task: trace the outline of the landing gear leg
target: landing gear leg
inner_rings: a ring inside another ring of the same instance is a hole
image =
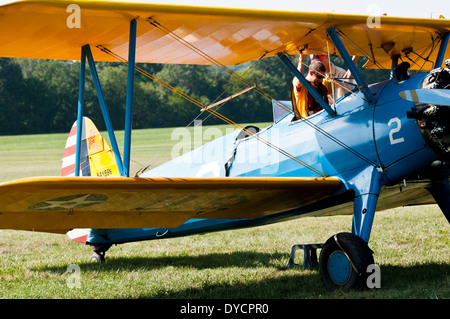
[[[319,267],[322,280],[326,286],[332,289],[336,289],[341,288],[345,290],[357,288],[362,288],[366,282],[368,276],[367,267],[374,263],[373,254],[372,250],[368,247],[368,243],[376,208],[378,197],[382,183],[382,172],[373,166],[363,171],[352,179],[351,184],[354,188],[355,192],[352,233],[340,233],[333,236],[328,239],[321,251],[319,262]]]
[[[375,214],[378,198],[382,184],[381,185],[382,177],[382,173],[376,168],[370,168],[359,175],[355,180],[355,194],[353,214],[353,218],[352,233],[362,238],[367,243],[369,240],[371,230]]]

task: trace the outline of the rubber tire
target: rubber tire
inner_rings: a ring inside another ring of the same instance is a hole
[[[102,256],[94,252],[94,254],[90,257],[89,262],[92,263],[101,263],[105,261],[105,258]]]
[[[367,269],[369,265],[374,264],[373,251],[368,247],[367,243],[357,236],[351,233],[339,233],[329,238],[324,245],[321,251],[319,259],[319,269],[322,280],[326,287],[333,290],[340,289],[344,290],[361,289],[366,287],[366,281],[368,276]],[[329,271],[330,260],[334,261],[338,260],[349,267],[341,267],[342,269],[339,274],[335,268]],[[339,276],[345,279],[339,280]],[[331,273],[338,273],[338,276]],[[334,281],[332,276],[334,276]]]

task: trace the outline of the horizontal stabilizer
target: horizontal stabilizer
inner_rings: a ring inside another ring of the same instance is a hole
[[[204,218],[211,219],[224,218],[235,219],[260,217],[296,209],[323,199],[339,189],[342,183],[336,178],[137,178],[115,177],[106,178],[96,177],[47,177],[24,179],[0,184],[0,228],[7,229],[39,230],[44,229],[67,230],[78,228],[174,228],[193,218]]]
[[[400,97],[408,101],[419,103],[431,104],[438,105],[450,106],[450,90],[444,89],[418,89],[416,90],[408,90],[400,92]]]

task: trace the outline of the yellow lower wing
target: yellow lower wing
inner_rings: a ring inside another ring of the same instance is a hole
[[[339,188],[341,182],[335,178],[137,178],[113,177],[109,178],[87,177],[52,177],[25,179],[0,184],[0,228],[47,231],[62,233],[70,229],[79,228],[174,228],[193,218],[253,218],[277,213],[304,206],[326,197]]]

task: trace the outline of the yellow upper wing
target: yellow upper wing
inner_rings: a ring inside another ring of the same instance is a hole
[[[440,34],[450,30],[450,21],[443,19],[420,19],[380,17],[375,26],[369,16],[335,14],[199,7],[113,1],[86,1],[45,0],[41,1],[22,1],[0,6],[0,56],[11,57],[76,60],[80,59],[81,45],[90,44],[94,51],[94,58],[99,61],[116,61],[110,56],[95,47],[102,46],[127,59],[128,49],[129,21],[137,18],[137,62],[188,64],[212,64],[211,58],[224,65],[236,65],[281,52],[296,54],[298,49],[305,49],[305,53],[327,53],[326,28],[332,26],[342,31],[344,41],[351,54],[372,57],[378,63],[390,68],[390,56],[397,54],[404,54],[413,49],[412,58],[417,59],[416,53],[434,61],[437,49],[429,56],[431,48],[435,48]],[[77,4],[80,10],[68,9],[69,4]],[[330,41],[330,53],[337,53]],[[196,52],[181,42],[195,46]],[[433,66],[429,62],[425,69]],[[421,63],[412,67],[418,68]],[[449,51],[446,58],[450,57]]]
[[[234,219],[258,217],[286,211],[313,203],[328,196],[340,187],[341,183],[337,178],[135,178],[113,177],[108,178],[96,177],[50,177],[25,179],[0,184],[0,229],[14,229],[62,232],[75,228],[175,228],[192,218],[229,218]]]

